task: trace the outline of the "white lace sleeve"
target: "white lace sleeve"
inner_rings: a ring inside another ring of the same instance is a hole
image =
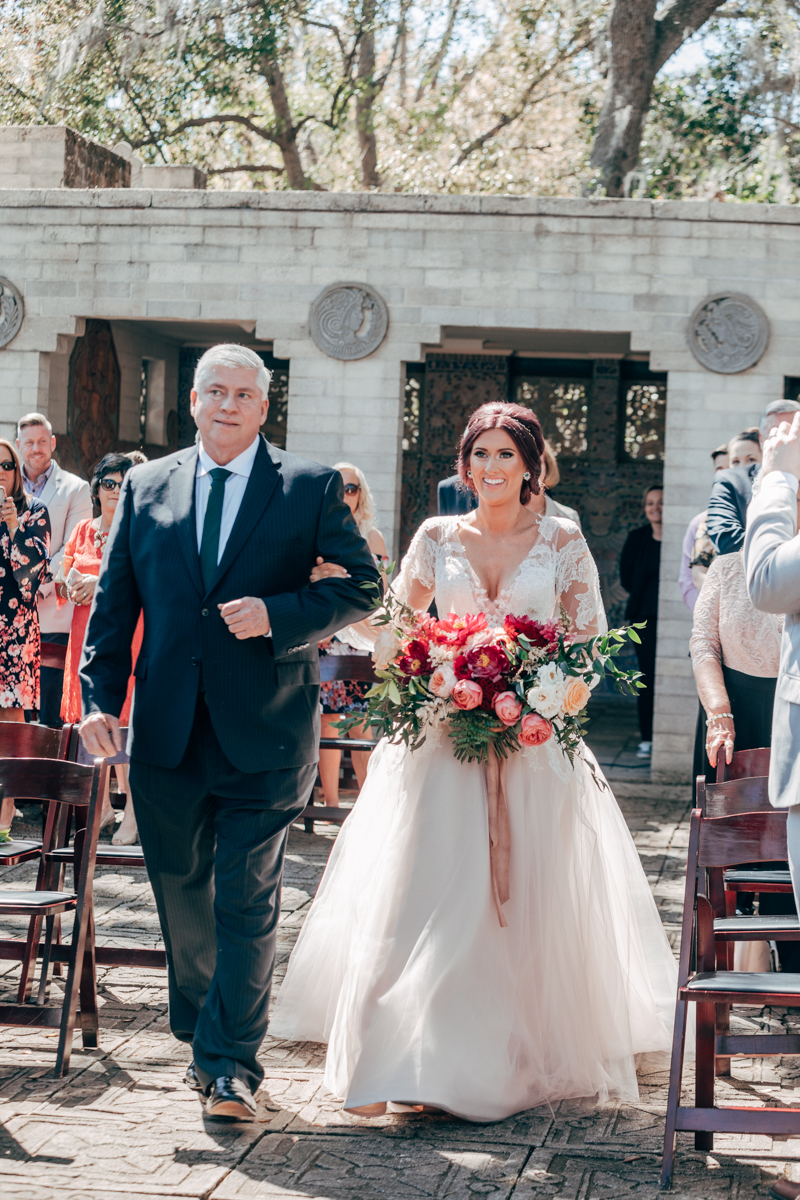
[[[392,586],[395,593],[401,601],[408,602],[414,583],[419,584],[422,589],[432,594],[435,589],[436,536],[437,532],[436,518],[424,522],[417,531],[403,559],[399,573]]]
[[[570,618],[572,631],[583,640],[608,630],[602,599],[597,568],[587,544],[575,525],[570,522],[560,522],[562,528],[558,537],[556,553],[556,589],[560,604],[564,606]]]

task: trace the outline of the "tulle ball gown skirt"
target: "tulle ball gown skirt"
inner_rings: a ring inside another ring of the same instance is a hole
[[[293,953],[270,1030],[275,1037],[328,1043],[325,1085],[350,1108],[387,1100],[432,1105],[473,1121],[494,1121],[542,1103],[577,1097],[636,1099],[635,1054],[670,1048],[677,970],[629,830],[610,791],[597,785],[585,760],[571,767],[553,745],[526,750],[508,759],[507,792],[511,836],[510,898],[503,908],[508,927],[501,928],[492,892],[484,768],[456,762],[446,738],[439,747],[414,753],[384,742],[375,750],[358,803],[339,835],[316,898]]]

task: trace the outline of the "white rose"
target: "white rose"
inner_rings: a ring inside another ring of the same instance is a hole
[[[536,679],[539,686],[548,689],[556,688],[563,691],[564,683],[564,676],[557,665],[551,662],[546,664],[539,668]]]
[[[561,707],[562,697],[560,692],[553,689],[540,687],[533,687],[527,692],[526,699],[532,709],[548,720],[553,718],[559,711]]]
[[[385,670],[396,657],[399,650],[399,642],[393,630],[387,627],[379,634],[374,646],[372,654],[373,662],[377,670]]]

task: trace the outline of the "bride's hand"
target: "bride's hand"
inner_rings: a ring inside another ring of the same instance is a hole
[[[341,566],[337,564],[325,562],[322,557],[318,557],[310,576],[310,583],[315,583],[327,578],[350,578],[349,573]]]

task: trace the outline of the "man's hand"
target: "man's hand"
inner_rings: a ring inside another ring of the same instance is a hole
[[[795,413],[790,426],[786,420],[771,431],[764,445],[762,468],[762,473],[765,475],[772,471],[785,471],[800,478],[800,413]]]
[[[253,597],[245,597],[218,605],[222,617],[229,629],[237,639],[242,640],[253,637],[265,636],[270,633],[271,625],[266,606],[262,599]]]
[[[79,732],[87,752],[93,757],[112,757],[123,750],[119,719],[109,714],[95,713],[85,717],[79,728]]]

